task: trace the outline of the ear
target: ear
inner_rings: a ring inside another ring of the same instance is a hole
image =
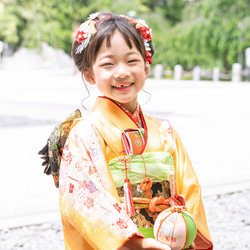
[[[148,76],[150,71],[150,67],[149,66],[145,66],[145,71],[146,79]]]
[[[83,70],[83,75],[85,79],[89,84],[94,85],[95,83],[95,79],[91,69],[90,68],[86,69],[84,72]]]

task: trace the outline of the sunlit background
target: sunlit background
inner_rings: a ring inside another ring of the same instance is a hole
[[[245,68],[250,67],[250,63],[247,59],[247,49],[250,45],[250,31],[249,1],[245,0],[234,1],[230,0],[195,0],[191,1],[155,0],[57,0],[39,0],[35,1],[21,0],[1,0],[0,5],[0,48],[2,58],[10,56],[22,48],[33,49],[33,53],[42,53],[45,43],[55,49],[60,49],[70,55],[73,32],[92,12],[113,12],[139,19],[145,19],[149,26],[153,31],[153,42],[156,48],[154,64],[162,64],[164,70],[173,70],[176,64],[182,65],[184,71],[191,71],[195,66],[199,66],[206,72],[212,71],[216,66],[222,73],[230,74],[234,63],[240,63],[242,72],[242,80],[250,76]],[[211,78],[210,74],[202,74],[202,79]],[[190,79],[190,74],[184,74],[184,78]],[[171,78],[172,74],[164,76]],[[221,76],[226,80],[231,78]]]
[[[234,231],[237,226],[241,232],[249,231],[250,219],[241,219],[243,214],[250,213],[248,200],[234,201],[238,204],[230,210],[220,199],[226,194],[245,192],[249,198],[250,182],[250,97],[250,0],[195,0],[191,1],[173,0],[40,0],[33,1],[25,0],[1,0],[0,5],[0,181],[0,249],[51,249],[64,249],[60,247],[49,248],[45,245],[46,239],[39,238],[40,233],[36,233],[32,247],[26,247],[24,237],[22,245],[16,237],[9,243],[6,235],[16,228],[23,228],[27,225],[43,225],[43,231],[47,232],[55,227],[43,223],[58,223],[59,246],[63,245],[58,198],[58,191],[54,186],[52,177],[43,174],[42,162],[37,153],[43,147],[56,124],[77,108],[81,109],[83,113],[87,112],[82,105],[90,111],[95,98],[99,94],[95,88],[90,88],[91,96],[81,103],[87,94],[80,75],[75,68],[70,55],[72,40],[76,29],[92,12],[113,12],[139,19],[144,19],[152,30],[155,50],[150,76],[146,83],[145,89],[151,96],[144,92],[138,97],[143,109],[147,113],[169,119],[180,135],[191,159],[201,185],[211,233],[215,243],[215,250],[227,249],[231,250],[233,245],[242,244],[238,249],[249,249],[250,243],[243,234],[239,235]],[[38,248],[37,237],[42,245]],[[224,249],[220,245],[224,241]]]

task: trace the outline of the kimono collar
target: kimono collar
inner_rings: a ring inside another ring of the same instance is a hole
[[[141,111],[139,103],[137,103],[137,105],[136,109],[133,114],[120,104],[121,103],[116,102],[121,109],[133,120],[138,127],[142,127],[141,116],[140,118]]]
[[[114,101],[105,97],[98,97],[95,103],[92,111],[89,118],[91,122],[93,122],[100,132],[107,143],[115,154],[117,156],[119,156],[122,150],[121,137],[121,132],[122,132],[128,129],[138,129],[137,125],[129,117]],[[145,148],[144,152],[152,152],[156,150],[159,151],[159,145],[165,150],[170,147],[165,145],[168,144],[162,135],[160,131],[159,127],[153,119],[149,117],[144,115],[143,111],[141,111],[141,117],[144,129],[145,141],[146,148]],[[109,160],[115,157],[113,155],[107,159]]]
[[[97,98],[92,111],[95,112],[102,113],[105,117],[107,119],[111,121],[115,126],[121,128],[119,129],[124,130],[128,128],[137,129],[138,129],[138,126],[130,116],[121,108],[119,104],[118,104],[114,101],[106,97],[101,96]]]

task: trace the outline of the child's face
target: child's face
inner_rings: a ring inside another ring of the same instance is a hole
[[[132,49],[130,49],[121,33],[116,30],[111,39],[111,46],[107,47],[105,39],[98,52],[96,59],[91,70],[83,72],[86,80],[91,84],[96,84],[99,90],[103,95],[112,99],[120,103],[132,113],[135,111],[137,103],[137,95],[144,85],[149,72],[149,68],[145,66],[145,63],[143,57],[133,44]]]

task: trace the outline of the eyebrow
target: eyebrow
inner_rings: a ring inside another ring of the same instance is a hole
[[[108,54],[105,54],[98,59],[100,60],[106,58],[112,58],[116,55],[115,54],[111,54],[107,53]],[[130,51],[125,54],[126,56],[133,55],[133,54],[140,55],[140,52],[138,51]]]

